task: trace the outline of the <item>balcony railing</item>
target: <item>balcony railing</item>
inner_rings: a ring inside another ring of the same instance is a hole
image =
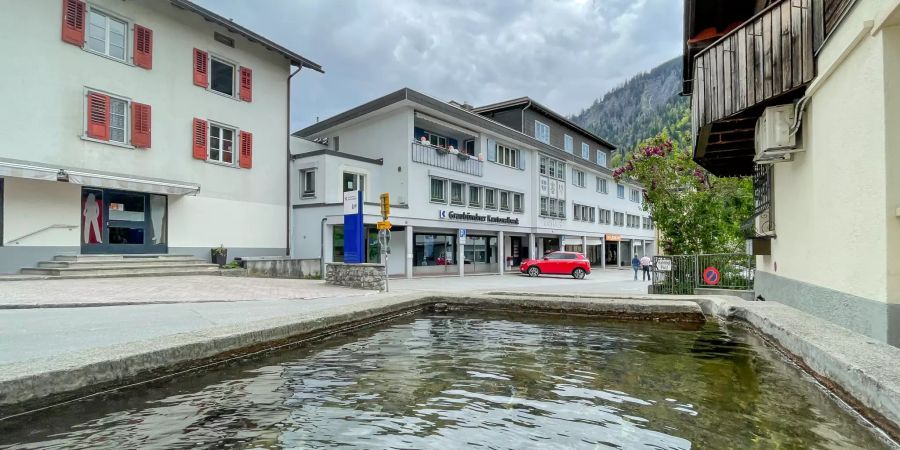
[[[468,155],[459,155],[450,153],[447,149],[417,142],[411,142],[412,161],[441,168],[477,176],[482,176],[484,162],[477,159],[470,158]]]
[[[695,157],[716,158],[719,151],[728,152],[727,158],[738,158],[750,162],[753,156],[753,129],[761,108],[775,103],[789,101],[815,77],[814,45],[814,17],[813,0],[782,0],[769,6],[694,56],[694,72],[692,102],[692,129],[695,140]],[[751,167],[749,163],[741,169],[748,172]]]

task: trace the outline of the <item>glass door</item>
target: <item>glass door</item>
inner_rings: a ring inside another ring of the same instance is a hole
[[[82,253],[136,254],[141,253],[167,253],[167,197],[163,195],[151,195],[142,193],[85,188],[82,192]]]

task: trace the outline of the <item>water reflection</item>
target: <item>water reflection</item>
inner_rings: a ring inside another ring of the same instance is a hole
[[[523,321],[520,317],[427,316],[333,340],[313,348],[279,353],[270,357],[70,406],[21,420],[0,422],[0,445],[4,448],[435,448],[479,447],[520,449],[525,448],[879,448],[885,446],[790,366],[739,329],[635,323],[604,323],[581,318],[533,317]]]

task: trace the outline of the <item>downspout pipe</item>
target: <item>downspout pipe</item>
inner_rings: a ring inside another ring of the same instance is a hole
[[[324,240],[327,217],[321,218],[320,235],[320,277],[325,280],[325,275],[326,263],[324,257],[325,251],[325,247]]]
[[[286,243],[285,248],[286,256],[291,256],[292,213],[292,208],[291,185],[290,178],[292,166],[292,162],[290,149],[291,123],[291,79],[301,71],[302,66],[298,66],[287,78],[286,127],[286,185]]]

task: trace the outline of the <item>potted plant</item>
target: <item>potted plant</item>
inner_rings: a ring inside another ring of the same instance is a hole
[[[220,246],[216,248],[211,248],[211,262],[218,265],[223,268],[227,262],[227,250],[221,243]]]
[[[435,148],[438,154],[445,155],[451,152],[450,151],[447,148],[438,146],[435,146]]]

